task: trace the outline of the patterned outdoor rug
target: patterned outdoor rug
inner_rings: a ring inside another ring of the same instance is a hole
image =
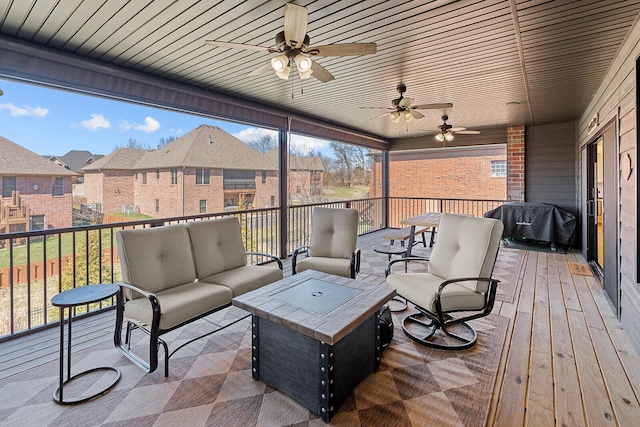
[[[155,373],[145,374],[115,349],[111,341],[73,354],[72,373],[97,366],[112,365],[120,369],[123,376],[114,389],[93,401],[73,406],[59,406],[51,400],[58,383],[58,362],[52,362],[0,381],[0,425],[17,426],[83,426],[87,425],[128,426],[311,426],[324,425],[321,419],[285,395],[251,378],[249,318],[223,331],[186,346],[171,359],[169,378],[163,377],[163,362]],[[393,342],[383,353],[381,367],[362,382],[340,407],[330,425],[395,426],[485,426],[490,401],[508,323],[508,319],[492,315],[473,322],[479,334],[478,342],[472,349],[454,352],[431,349],[416,344],[403,334],[396,317]],[[171,349],[186,339],[212,327],[208,322],[202,320],[166,335]],[[97,373],[78,380],[65,389],[65,396],[73,398],[72,389],[96,390],[114,375]],[[223,322],[247,313],[233,307],[208,318]]]

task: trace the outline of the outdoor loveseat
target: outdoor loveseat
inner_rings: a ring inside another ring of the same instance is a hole
[[[138,366],[147,372],[152,372],[157,368],[159,347],[163,346],[165,357],[165,376],[168,376],[168,364],[170,356],[182,346],[169,353],[167,345],[159,336],[231,305],[232,298],[283,278],[282,263],[277,257],[261,253],[245,252],[239,221],[235,216],[216,219],[191,222],[150,228],[120,230],[117,235],[118,252],[122,269],[122,279],[117,300],[117,311],[114,341],[117,348]],[[150,336],[148,363],[131,350],[131,331],[139,328]],[[248,265],[247,254],[255,254],[276,261],[279,268],[259,265]],[[122,328],[126,321],[126,330],[123,343]],[[209,335],[218,329],[190,341]]]

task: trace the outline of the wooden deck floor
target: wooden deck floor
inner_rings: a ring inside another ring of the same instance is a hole
[[[565,254],[525,251],[519,268],[514,272],[516,287],[513,302],[497,302],[493,313],[509,318],[510,322],[497,378],[488,422],[488,426],[570,426],[577,425],[600,426],[640,426],[640,359],[614,315],[598,280],[591,275],[571,274],[568,263],[586,263],[579,253],[571,252]],[[58,358],[58,329],[54,328],[0,344],[0,379]],[[113,311],[74,322],[74,349],[112,339]],[[361,237],[358,244],[361,248],[383,243],[382,231]],[[290,262],[285,262],[285,276],[290,275]]]

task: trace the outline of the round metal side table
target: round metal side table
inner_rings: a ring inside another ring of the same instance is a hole
[[[60,313],[60,358],[59,387],[53,392],[53,399],[57,404],[68,405],[80,403],[88,401],[102,395],[116,385],[120,378],[121,374],[117,368],[108,366],[89,369],[72,376],[71,375],[72,320],[72,309],[77,306],[93,303],[113,296],[119,291],[119,286],[112,284],[96,284],[75,288],[55,295],[52,299],[52,305],[59,307]],[[65,400],[63,394],[64,386],[77,378],[96,371],[114,371],[117,375],[114,381],[101,391],[89,396],[71,400]],[[68,323],[67,344],[67,380],[64,379],[64,309],[69,308],[67,323]]]

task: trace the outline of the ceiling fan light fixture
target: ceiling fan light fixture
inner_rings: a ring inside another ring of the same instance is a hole
[[[400,120],[400,113],[397,111],[393,111],[389,113],[391,121],[395,123],[398,123]]]
[[[301,79],[306,79],[310,77],[313,72],[312,67],[313,63],[311,59],[301,54],[297,54],[294,58],[299,75]]]
[[[285,70],[289,65],[289,59],[286,55],[282,54],[275,57],[271,59],[271,65],[273,69],[276,73],[285,71]]]
[[[290,74],[291,68],[291,66],[287,64],[283,71],[275,71],[275,73],[280,79],[284,80],[288,80]]]
[[[448,142],[452,141],[454,138],[454,134],[449,131],[447,131],[444,135],[444,139]]]
[[[435,135],[435,139],[440,142],[443,142],[445,139],[445,137],[443,133],[438,133]]]
[[[411,111],[409,110],[405,110],[402,112],[405,122],[409,122],[409,121],[413,120],[414,117]]]

